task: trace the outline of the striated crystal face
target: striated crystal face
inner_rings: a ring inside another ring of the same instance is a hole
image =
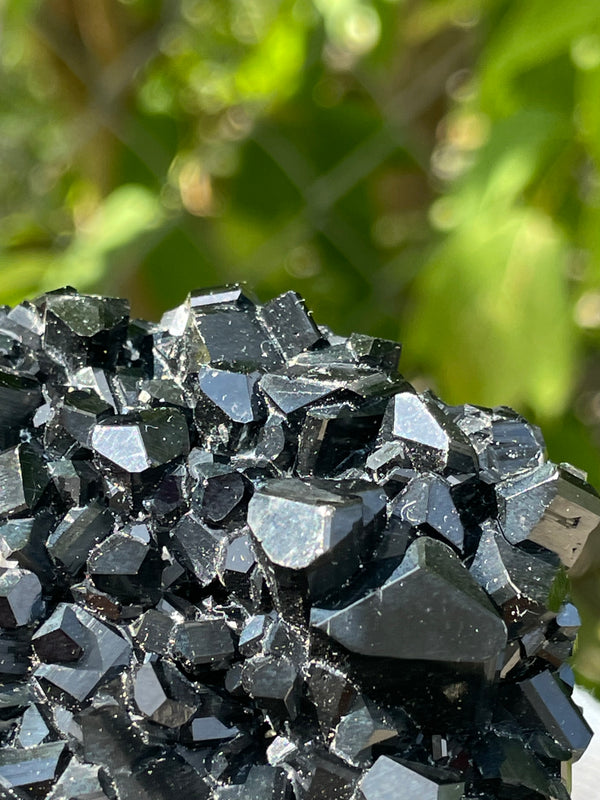
[[[567,662],[581,621],[569,597],[568,575],[586,570],[588,538],[598,535],[600,499],[576,468],[547,461],[541,431],[510,409],[447,405],[429,392],[420,394],[399,374],[400,344],[355,333],[344,339],[317,325],[294,291],[258,305],[237,285],[198,291],[156,324],[130,319],[125,301],[60,290],[0,313],[0,797],[9,800],[170,800],[175,795],[206,800],[568,800],[564,765],[582,755],[592,734],[571,698],[573,677]]]

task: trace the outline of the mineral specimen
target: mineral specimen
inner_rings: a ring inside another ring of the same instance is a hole
[[[156,324],[130,319],[125,301],[79,294],[69,287],[0,313],[0,339],[6,340],[0,372],[0,797],[15,800],[169,800],[174,793],[207,800],[569,800],[565,766],[583,753],[592,734],[571,698],[573,679],[567,664],[580,621],[569,595],[568,572],[584,571],[600,517],[600,499],[577,468],[548,462],[540,430],[506,407],[448,406],[430,392],[420,394],[399,374],[400,344],[355,333],[344,339],[317,325],[299,296],[291,291],[261,306],[236,285],[196,292]]]

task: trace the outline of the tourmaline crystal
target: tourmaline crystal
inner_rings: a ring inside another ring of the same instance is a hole
[[[568,572],[587,568],[587,541],[598,533],[600,499],[576,467],[548,462],[540,430],[506,407],[449,406],[429,392],[420,394],[399,374],[400,344],[356,333],[343,338],[316,324],[300,296],[291,291],[260,306],[237,285],[196,292],[155,324],[129,318],[127,302],[59,290],[0,314],[0,795],[8,800],[169,800],[173,795],[212,800],[568,800],[564,765],[582,755],[592,734],[571,698],[572,674],[566,665],[581,620],[568,595]]]

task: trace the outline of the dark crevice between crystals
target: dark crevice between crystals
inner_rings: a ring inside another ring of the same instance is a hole
[[[291,291],[261,306],[235,285],[196,292],[156,324],[130,319],[126,301],[59,290],[0,314],[0,797],[15,800],[165,800],[175,793],[202,800],[568,800],[567,766],[585,751],[592,734],[571,699],[573,675],[568,664],[580,621],[569,595],[568,575],[586,570],[586,545],[600,522],[600,500],[578,469],[548,462],[540,430],[509,409],[447,405],[429,392],[419,394],[399,373],[400,344],[357,334],[341,338],[316,324],[299,296]]]

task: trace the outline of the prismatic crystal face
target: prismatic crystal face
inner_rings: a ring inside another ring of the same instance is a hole
[[[549,463],[540,431],[510,409],[447,405],[429,392],[420,394],[399,374],[400,344],[355,333],[345,339],[317,326],[299,296],[291,291],[264,305],[254,304],[237,285],[196,292],[157,324],[129,319],[127,302],[61,290],[0,313],[0,792],[1,800],[170,800],[175,796],[216,800],[569,800],[565,767],[584,752],[592,734],[571,698],[573,674],[567,663],[580,621],[569,597],[568,572],[585,569],[589,539],[600,519],[600,499],[575,467]]]

